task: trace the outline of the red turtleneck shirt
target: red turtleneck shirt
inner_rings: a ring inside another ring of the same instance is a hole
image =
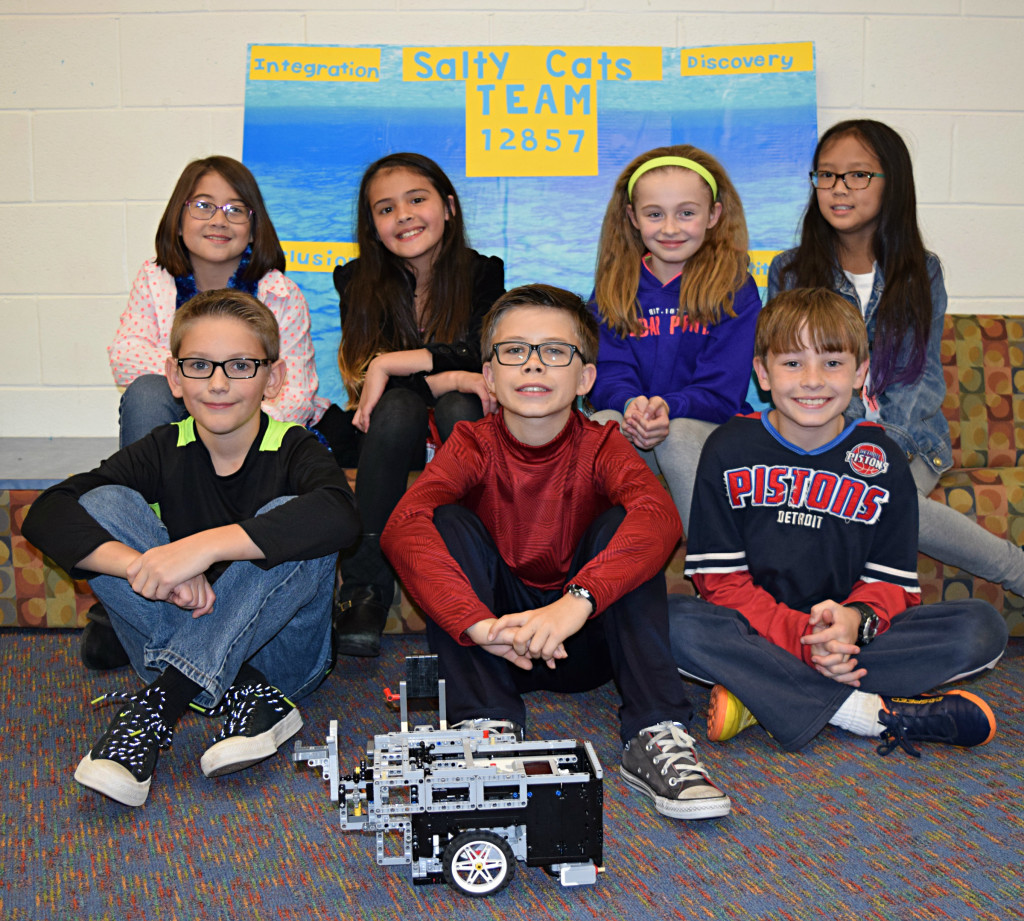
[[[521,581],[543,589],[560,589],[565,585],[574,553],[587,528],[604,510],[621,505],[626,518],[607,547],[579,571],[573,581],[592,592],[598,613],[655,574],[663,566],[681,535],[681,521],[669,495],[615,426],[592,423],[574,410],[561,434],[542,447],[520,443],[508,431],[500,411],[474,423],[461,423],[397,506],[382,535],[382,546],[408,591],[420,608],[462,645],[472,645],[463,632],[475,622],[494,616],[481,602],[446,547],[432,520],[436,507],[457,503],[476,514],[490,533],[502,557]]]

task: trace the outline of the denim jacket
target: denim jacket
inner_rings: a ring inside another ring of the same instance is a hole
[[[941,364],[941,339],[947,300],[941,266],[936,256],[928,252],[926,265],[931,283],[932,319],[923,371],[919,380],[889,385],[879,397],[880,419],[887,432],[904,450],[911,461],[918,454],[925,458],[937,476],[952,466],[952,450],[948,424],[940,408],[947,392]],[[885,282],[877,266],[872,291],[865,313],[869,344],[873,345],[877,321],[877,310]],[[768,284],[769,299],[783,289],[783,270],[795,256],[795,249],[777,255],[770,265]],[[860,309],[855,287],[837,266],[832,287],[843,297]],[[866,413],[861,397],[855,393],[845,413],[847,421],[863,419]],[[898,360],[898,365],[904,364],[911,345],[909,335]]]

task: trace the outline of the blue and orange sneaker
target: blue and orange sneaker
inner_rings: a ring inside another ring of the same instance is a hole
[[[887,755],[898,746],[915,757],[920,757],[920,753],[911,742],[935,742],[967,747],[987,744],[996,734],[996,719],[989,705],[975,694],[961,690],[952,690],[938,694],[926,694],[915,697],[882,697],[883,706],[878,718],[885,728],[880,736],[882,741],[877,750],[880,755]]]

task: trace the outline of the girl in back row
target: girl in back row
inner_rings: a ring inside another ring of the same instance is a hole
[[[332,443],[342,442],[338,463],[358,467],[356,494],[364,532],[355,552],[341,558],[342,585],[336,620],[339,653],[372,657],[380,653],[380,638],[394,594],[394,575],[380,551],[379,534],[405,489],[409,473],[424,464],[432,408],[438,439],[445,440],[458,420],[476,420],[496,406],[482,379],[479,330],[484,313],[504,291],[504,268],[500,258],[483,256],[468,247],[460,202],[450,179],[434,161],[414,153],[393,153],[368,167],[360,184],[357,223],[358,258],[334,269],[334,282],[340,298],[342,338],[338,360],[350,403]]]
[[[686,530],[697,463],[704,441],[715,427],[743,409],[751,375],[755,325],[761,304],[754,279],[747,273],[747,229],[741,201],[724,168],[712,156],[690,145],[652,149],[631,162],[618,178],[602,225],[592,309],[597,313],[601,331],[597,380],[591,395],[597,422],[616,421],[655,474],[663,474]]]
[[[924,248],[917,221],[915,185],[909,151],[899,134],[886,124],[871,120],[852,120],[836,124],[822,135],[814,154],[811,197],[804,218],[799,247],[776,256],[770,268],[768,296],[795,287],[829,287],[860,308],[867,325],[870,348],[870,370],[861,396],[854,396],[846,412],[847,420],[865,419],[879,422],[909,456],[919,498],[919,549],[928,555],[1024,595],[1024,552],[947,505],[927,499],[942,473],[953,465],[949,426],[940,408],[947,391],[939,352],[947,301],[940,260]]]

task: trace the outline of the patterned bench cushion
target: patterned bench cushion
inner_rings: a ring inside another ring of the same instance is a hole
[[[942,360],[947,392],[942,409],[949,422],[953,445],[953,468],[995,468],[1020,466],[1024,457],[1024,317],[1008,317],[987,315],[967,316],[950,314],[946,318],[942,346]]]

